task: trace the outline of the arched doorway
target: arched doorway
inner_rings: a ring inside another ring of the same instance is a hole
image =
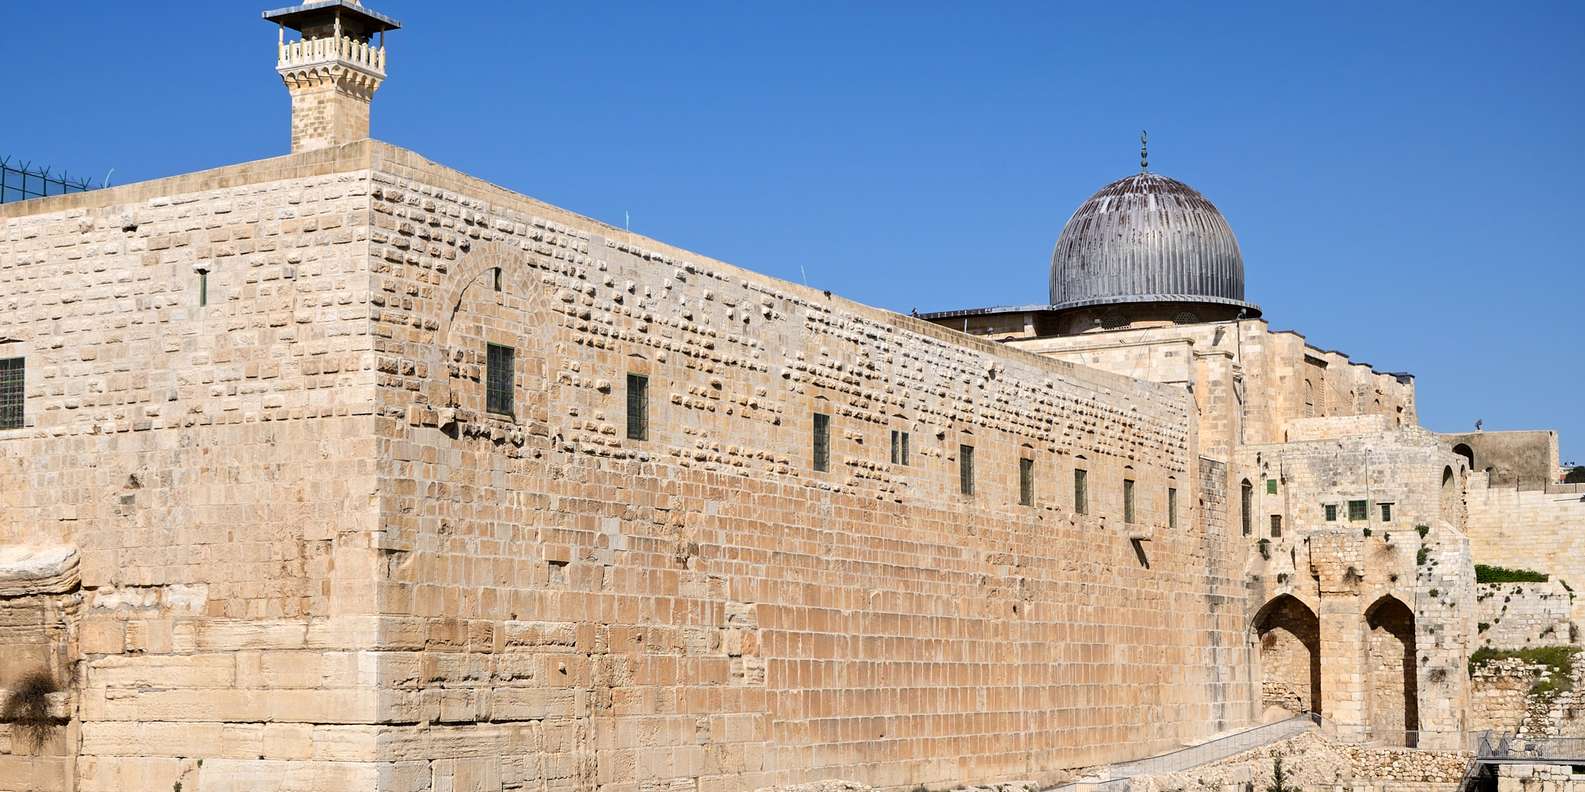
[[[1467,469],[1472,471],[1476,470],[1472,448],[1468,444],[1460,443],[1453,446],[1452,450],[1454,454],[1463,457],[1466,461],[1466,465]]]
[[[1418,727],[1418,693],[1414,614],[1402,601],[1388,594],[1376,601],[1366,612],[1366,620],[1369,631],[1367,664],[1370,702],[1369,721],[1373,737],[1393,745],[1415,746]]]
[[[1316,614],[1296,597],[1285,594],[1273,599],[1258,611],[1252,625],[1258,643],[1261,702],[1264,709],[1278,707],[1296,713],[1321,711],[1321,690],[1319,624]]]

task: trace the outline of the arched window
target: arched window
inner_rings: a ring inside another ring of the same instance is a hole
[[[1247,536],[1252,534],[1253,484],[1247,479],[1243,479],[1241,486],[1241,509],[1240,513],[1242,534]]]

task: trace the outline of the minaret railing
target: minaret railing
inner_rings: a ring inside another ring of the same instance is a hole
[[[386,61],[385,48],[346,36],[329,36],[280,42],[278,52],[278,69],[293,68],[328,62],[340,61],[361,69],[383,75],[385,71]]]

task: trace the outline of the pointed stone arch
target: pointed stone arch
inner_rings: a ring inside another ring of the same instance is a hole
[[[1418,688],[1416,658],[1415,619],[1412,609],[1392,595],[1383,595],[1366,609],[1365,619],[1368,630],[1366,659],[1367,685],[1369,692],[1369,723],[1373,738],[1414,747],[1419,726],[1418,713]]]
[[[1257,664],[1262,709],[1276,707],[1293,712],[1321,712],[1320,622],[1315,611],[1292,594],[1281,594],[1269,601],[1257,611],[1251,623],[1251,630],[1257,649]]]
[[[504,242],[477,242],[457,262],[441,289],[440,319],[427,355],[424,395],[430,406],[446,412],[455,423],[481,428],[486,424],[508,424],[515,433],[547,434],[555,372],[556,317],[547,307],[546,286],[538,276],[541,271],[530,264],[531,253]],[[483,383],[487,343],[513,348],[514,404],[521,406],[509,417],[490,415],[484,408]]]

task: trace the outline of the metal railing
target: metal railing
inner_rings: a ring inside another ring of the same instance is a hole
[[[1585,737],[1523,737],[1501,732],[1480,732],[1478,736],[1476,750],[1478,762],[1585,764]]]
[[[65,174],[52,175],[48,167],[38,168],[27,162],[14,162],[8,157],[0,157],[0,204],[90,190],[95,188],[88,179],[75,179]]]
[[[1292,718],[1264,725],[1157,756],[1113,766],[1114,775],[1134,776],[1176,773],[1226,758],[1273,743],[1281,741],[1318,727],[1322,722],[1318,715],[1302,714]]]
[[[1181,772],[1288,739],[1321,726],[1324,722],[1316,713],[1304,713],[1285,720],[1259,726],[1152,757],[1112,765],[1106,769],[1107,779],[1073,782],[1056,789],[1070,789],[1081,788],[1098,792],[1125,792],[1132,777],[1168,774]]]
[[[1362,744],[1373,747],[1410,749],[1443,752],[1477,752],[1480,733],[1471,733],[1459,731],[1447,731],[1388,729],[1366,729],[1362,735]]]

